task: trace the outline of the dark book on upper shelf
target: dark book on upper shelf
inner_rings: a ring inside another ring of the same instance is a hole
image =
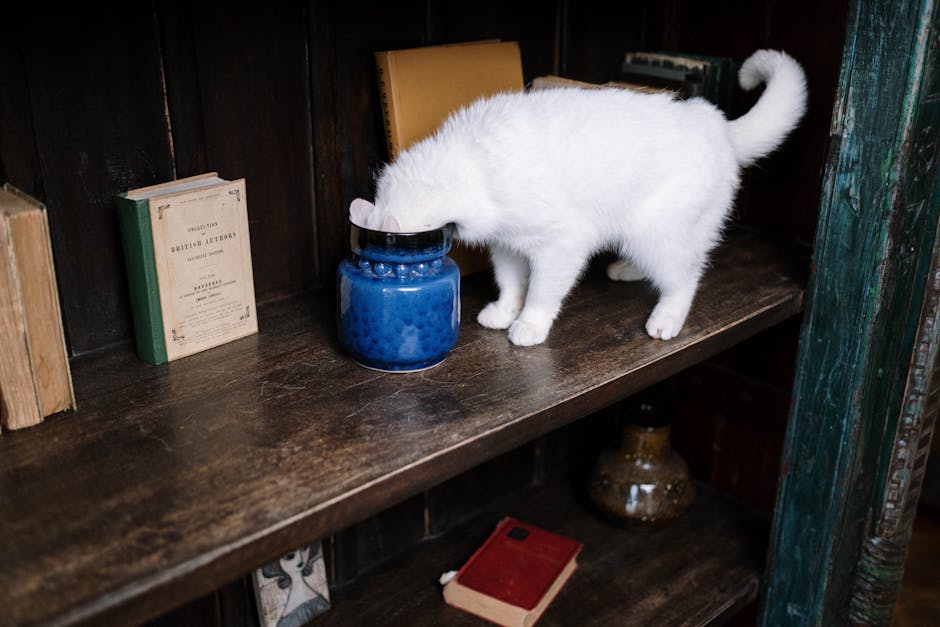
[[[506,516],[485,542],[444,586],[443,597],[448,604],[498,624],[511,627],[529,627],[537,621],[577,568],[577,557],[583,547],[583,543]]]
[[[735,81],[739,64],[730,58],[667,51],[663,52],[627,52],[620,71],[620,79],[627,82],[672,90],[681,98],[701,97],[715,104],[729,117],[734,117],[734,107]]]

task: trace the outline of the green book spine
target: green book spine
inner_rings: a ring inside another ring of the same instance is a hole
[[[153,245],[148,199],[132,200],[122,194],[115,197],[118,210],[130,296],[137,351],[140,359],[153,364],[167,363],[167,356],[156,266]]]

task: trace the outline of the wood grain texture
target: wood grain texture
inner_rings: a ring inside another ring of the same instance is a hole
[[[374,174],[388,158],[374,56],[375,51],[409,48],[426,44],[426,3],[418,0],[391,3],[378,0],[358,0],[354,2],[312,2],[310,9],[310,79],[314,117],[314,152],[316,167],[317,241],[321,285],[333,286],[336,269],[345,252],[344,246],[348,239],[348,206],[355,197],[374,198]]]
[[[186,15],[192,38],[202,128],[205,140],[205,159],[209,169],[230,180],[246,178],[255,286],[258,303],[293,295],[312,287],[316,273],[314,210],[313,140],[307,54],[307,11],[303,3],[249,3],[234,5],[221,2],[205,2],[176,7]],[[196,152],[178,157],[185,163],[199,163],[199,146],[190,141],[176,146],[179,153],[185,148]],[[179,72],[181,89],[191,87],[192,79]],[[183,98],[174,92],[174,102]]]
[[[936,200],[938,145],[936,131],[940,116],[937,82],[937,3],[929,0],[905,2],[852,2],[848,26],[854,36],[846,40],[843,65],[832,125],[832,149],[825,173],[811,279],[777,499],[762,625],[774,626],[794,621],[809,625],[829,625],[843,623],[851,606],[868,605],[865,598],[853,594],[855,572],[862,570],[881,583],[870,599],[873,610],[897,583],[900,561],[893,550],[860,564],[870,523],[876,521],[888,471],[890,454],[907,401],[902,393],[911,370],[926,286],[930,283],[930,256],[937,246],[938,206]],[[872,624],[880,624],[876,610],[869,615]],[[927,376],[914,377],[916,387]],[[935,329],[926,334],[935,343]]]
[[[204,116],[200,94],[198,63],[195,40],[199,35],[195,29],[192,6],[187,11],[179,3],[160,1],[154,4],[159,29],[165,86],[167,112],[171,121],[175,173],[177,178],[184,178],[212,171],[207,160]]]
[[[0,84],[3,88],[0,92],[0,138],[0,181],[10,182],[20,189],[35,197],[42,196],[41,166],[34,138],[34,129],[28,80],[20,44],[21,32],[8,32],[0,41]]]
[[[657,40],[650,41],[645,32],[648,12],[657,10],[650,3],[640,7],[628,3],[610,2],[578,2],[571,0],[560,1],[559,55],[559,72],[562,76],[593,83],[604,83],[618,77],[626,51],[662,48]]]
[[[703,486],[697,486],[699,494],[692,506],[677,521],[658,527],[619,527],[601,520],[585,503],[581,485],[563,483],[518,493],[480,511],[477,517],[438,539],[421,544],[386,567],[364,577],[353,586],[333,596],[334,608],[317,620],[323,627],[349,625],[483,627],[487,622],[445,604],[437,578],[445,571],[458,569],[482,543],[502,517],[507,515],[584,542],[577,569],[539,620],[539,626],[600,625],[667,625],[671,627],[716,624],[757,597],[767,529],[766,518]]]
[[[47,205],[65,321],[71,352],[76,355],[129,339],[132,331],[120,236],[113,195],[128,189],[173,179],[173,162],[163,93],[158,33],[150,4],[127,4],[116,7],[71,7],[56,11],[36,5],[20,7],[21,52],[28,79],[36,146],[41,165],[43,193],[37,197]]]
[[[597,266],[572,296],[545,345],[525,349],[511,345],[504,334],[479,327],[473,320],[491,290],[484,279],[464,285],[461,337],[446,361],[434,369],[410,375],[383,374],[358,367],[341,352],[335,337],[332,295],[323,293],[269,305],[259,311],[261,333],[161,367],[148,366],[123,350],[76,360],[73,371],[80,411],[64,420],[52,419],[40,428],[12,434],[0,440],[0,561],[0,603],[13,624],[144,620],[220,587],[285,550],[350,525],[483,462],[608,405],[800,311],[805,256],[752,233],[737,231],[715,256],[682,334],[668,343],[647,338],[642,326],[655,298],[645,285],[601,281]]]
[[[937,585],[936,565],[940,559],[940,522],[934,517],[922,514],[916,518],[905,564],[900,593],[894,617],[894,627],[919,627],[940,624],[940,589]]]
[[[524,2],[506,3],[499,0],[488,0],[471,3],[456,3],[445,0],[432,0],[427,3],[428,43],[434,45],[488,39],[519,42],[524,82],[528,84],[536,76],[556,73],[555,64],[556,30],[560,16],[560,2]]]

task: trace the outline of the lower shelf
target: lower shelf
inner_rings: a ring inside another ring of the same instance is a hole
[[[565,484],[535,488],[481,511],[480,515],[436,539],[426,541],[407,554],[362,577],[334,594],[332,610],[317,619],[316,625],[482,626],[489,623],[444,604],[438,579],[443,572],[458,569],[489,534],[503,516],[508,515],[584,542],[578,569],[539,621],[540,627],[571,625],[663,625],[676,626],[718,624],[757,598],[769,526],[766,517],[724,495],[699,484],[694,505],[677,521],[658,527],[619,527],[595,516],[575,486]]]

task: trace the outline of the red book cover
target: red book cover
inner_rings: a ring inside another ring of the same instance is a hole
[[[580,542],[508,517],[503,519],[492,534],[465,564],[445,587],[444,594],[446,602],[503,625],[532,625],[557,593],[576,567],[576,558],[583,546]]]

